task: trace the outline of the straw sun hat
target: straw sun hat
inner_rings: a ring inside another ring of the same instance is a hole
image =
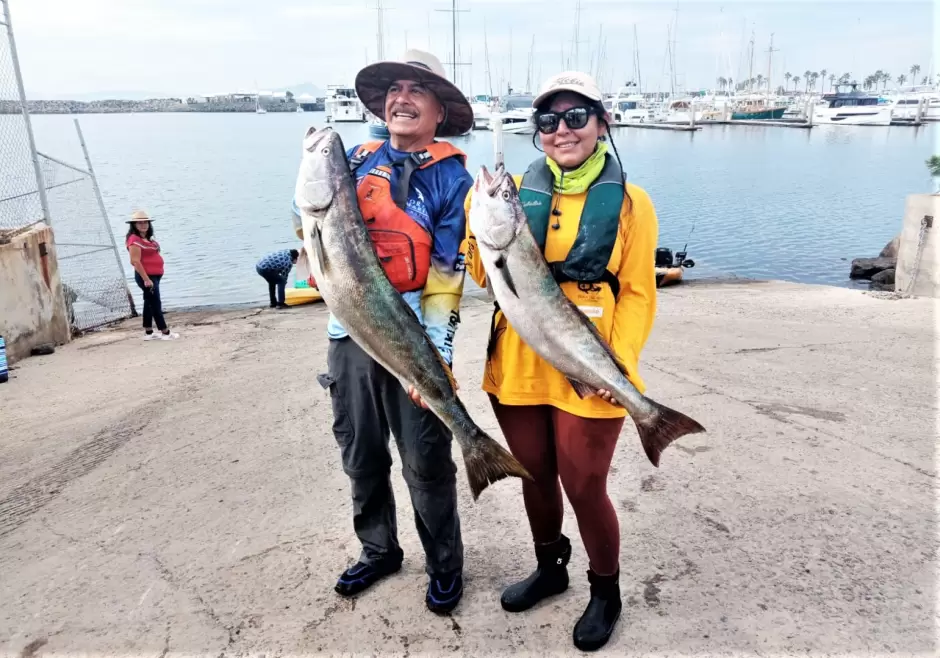
[[[153,221],[150,217],[144,210],[139,210],[134,212],[129,220],[126,220],[126,223],[134,223],[138,221],[146,221],[151,222]]]
[[[360,99],[370,112],[385,121],[385,102],[388,88],[395,80],[411,80],[426,85],[436,96],[444,109],[445,119],[438,129],[437,135],[443,137],[459,136],[471,129],[474,121],[472,108],[463,93],[446,78],[446,74],[438,58],[428,52],[412,49],[405,52],[401,60],[376,62],[365,67],[357,74],[355,82],[356,91]]]

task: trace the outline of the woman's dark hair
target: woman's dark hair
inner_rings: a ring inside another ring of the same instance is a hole
[[[141,235],[139,231],[137,230],[136,223],[130,223],[126,238],[129,238],[132,234],[150,241],[154,234],[153,226],[152,222],[148,222],[148,228],[145,235]]]
[[[606,109],[601,101],[593,101],[579,95],[597,118],[599,123],[603,124],[606,129],[606,136],[600,136],[599,140],[603,141],[610,137],[610,143],[621,171],[621,176],[624,184],[625,190],[624,194],[629,207],[632,211],[632,200],[626,190],[626,173],[623,167],[621,159],[611,132],[611,127],[606,118]],[[537,124],[539,114],[548,112],[552,101],[557,94],[555,94],[546,98],[536,107],[532,117],[532,121]],[[538,150],[543,152],[538,143],[539,132],[537,128],[533,136],[533,146]]]
[[[295,249],[291,249],[289,253],[292,260],[296,261],[299,257],[299,251]]]

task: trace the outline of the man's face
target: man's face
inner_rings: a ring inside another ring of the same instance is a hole
[[[444,118],[443,108],[433,93],[424,84],[406,80],[397,80],[391,84],[387,92],[385,104],[385,120],[390,133],[401,137],[434,136],[437,126]]]

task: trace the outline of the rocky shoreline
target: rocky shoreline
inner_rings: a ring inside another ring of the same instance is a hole
[[[900,243],[900,235],[897,236],[885,246],[876,258],[856,258],[851,262],[850,278],[854,280],[870,280],[870,290],[895,292],[895,270],[897,263],[897,256]]]
[[[27,108],[30,114],[152,113],[161,112],[194,112],[227,113],[239,112],[252,113],[256,111],[255,102],[227,102],[197,103],[175,98],[137,101],[127,100],[76,101],[40,100],[27,102]],[[293,101],[282,102],[262,103],[262,107],[268,112],[296,112],[300,104]],[[0,100],[0,114],[19,114],[23,109],[18,101]],[[301,105],[305,111],[323,110],[322,103],[305,104]]]

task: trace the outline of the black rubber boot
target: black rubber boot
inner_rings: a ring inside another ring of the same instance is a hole
[[[573,634],[574,646],[583,651],[593,651],[599,649],[605,645],[609,639],[619,618],[622,607],[619,584],[619,571],[611,576],[601,576],[588,569],[588,579],[590,583],[591,599],[585,611],[576,625]]]
[[[562,534],[558,540],[549,544],[535,545],[535,551],[538,565],[536,569],[528,578],[505,589],[501,597],[501,605],[507,612],[519,612],[529,609],[545,598],[564,592],[568,588],[569,579],[566,567],[571,555],[571,545],[569,539]]]

